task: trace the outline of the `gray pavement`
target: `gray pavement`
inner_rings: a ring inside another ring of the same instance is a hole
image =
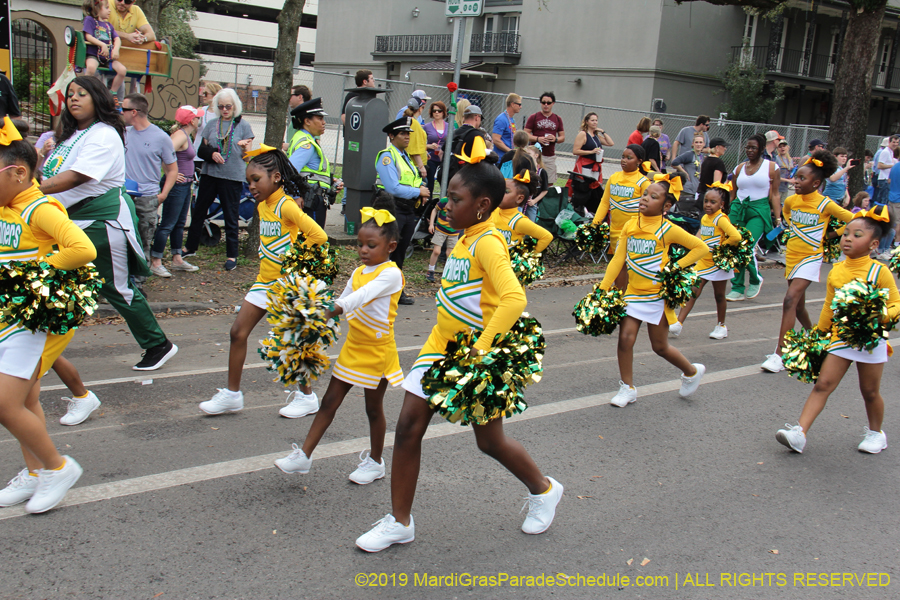
[[[544,379],[528,390],[529,411],[506,422],[507,434],[522,442],[545,473],[559,480],[567,490],[549,532],[535,537],[520,533],[525,487],[476,448],[470,431],[435,418],[423,447],[423,466],[415,506],[417,541],[370,556],[356,549],[352,541],[390,510],[389,479],[360,487],[346,480],[366,446],[368,430],[360,391],[352,391],[316,453],[310,475],[287,476],[270,465],[304,437],[313,418],[286,420],[276,414],[286,395],[260,363],[252,341],[243,380],[246,408],[241,413],[208,418],[196,406],[224,385],[231,315],[168,319],[165,328],[181,352],[159,372],[139,374],[129,370],[141,354],[124,326],[94,326],[77,333],[66,354],[104,403],[91,419],[76,428],[57,425],[66,393],[51,373],[41,395],[54,441],[82,464],[86,472],[61,509],[29,517],[18,507],[0,509],[0,547],[5,563],[0,598],[588,598],[617,596],[624,598],[898,598],[897,485],[900,462],[895,448],[874,456],[856,452],[866,420],[854,372],[849,373],[814,426],[804,455],[789,454],[773,437],[786,421],[795,422],[810,387],[784,375],[763,374],[757,367],[774,347],[785,286],[781,271],[769,270],[762,294],[755,300],[729,305],[729,338],[718,342],[707,337],[715,323],[712,293],[702,296],[676,345],[693,361],[707,364],[707,380],[690,400],[677,397],[678,372],[653,354],[643,331],[634,352],[639,401],[621,410],[607,404],[617,389],[616,337],[590,338],[574,332],[571,306],[591,288],[589,284],[529,290],[529,311],[544,324],[548,343]],[[435,320],[434,303],[420,298],[413,307],[401,307],[396,328],[402,365],[407,369]],[[897,371],[888,365],[882,386],[887,403],[885,432],[895,440]],[[14,440],[0,430],[0,476],[12,477],[23,464]],[[390,445],[403,394],[391,389],[384,398]],[[560,574],[605,578],[605,587],[589,587],[589,579],[550,587]],[[469,581],[465,576],[534,576],[534,582]],[[825,284],[815,284],[808,293],[811,314],[818,315]],[[250,340],[266,334],[262,323]],[[422,581],[424,575],[454,578]]]

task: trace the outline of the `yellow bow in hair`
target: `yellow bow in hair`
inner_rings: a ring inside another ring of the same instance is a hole
[[[269,146],[265,144],[261,144],[261,146],[257,149],[249,151],[244,155],[247,157],[253,157],[276,150],[277,148]]]
[[[890,220],[887,209],[883,206],[881,211],[877,212],[875,211],[880,206],[875,206],[868,210],[862,210],[855,213],[851,220],[858,218],[869,217],[878,221],[885,222],[890,222]]]
[[[461,149],[461,154],[454,155],[461,160],[470,164],[475,164],[482,161],[486,156],[486,147],[484,139],[480,134],[473,140],[471,154],[468,156],[465,155],[465,151]]]
[[[810,155],[803,164],[804,165],[805,165],[811,162],[816,166],[818,167],[822,167],[823,166],[823,162],[821,160],[813,158]]]
[[[529,170],[525,169],[522,173],[515,175],[513,179],[520,182],[527,184],[531,182],[530,174]]]
[[[365,222],[371,219],[374,219],[379,227],[385,225],[383,224],[393,222],[397,219],[389,211],[382,209],[375,209],[372,207],[362,207],[360,210],[361,218],[361,222]]]
[[[683,185],[680,177],[675,176],[670,178],[670,174],[657,174],[653,177],[655,182],[665,181],[669,183],[669,192],[673,194],[677,198],[683,189]]]
[[[649,161],[645,161],[641,163],[642,168],[646,171],[652,171],[652,163]]]
[[[0,128],[0,145],[6,146],[10,144],[11,142],[23,139],[21,135],[8,116],[3,116],[3,124]]]
[[[725,183],[717,182],[712,183],[710,187],[719,188],[723,189],[729,192],[733,191],[734,187],[731,181],[726,181]]]

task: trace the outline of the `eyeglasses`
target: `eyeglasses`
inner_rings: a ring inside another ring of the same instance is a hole
[[[297,93],[293,92],[292,91],[291,96],[301,97],[302,95],[301,93]]]
[[[204,91],[199,95],[202,97],[207,97],[211,95],[209,93]]]
[[[541,101],[541,104],[544,105],[551,105],[555,103],[552,101]]]
[[[230,104],[224,105],[220,104],[219,103],[218,108],[220,111],[225,110],[230,110],[232,109],[234,105]]]
[[[514,102],[512,103],[513,105],[522,106],[522,103],[520,102]]]

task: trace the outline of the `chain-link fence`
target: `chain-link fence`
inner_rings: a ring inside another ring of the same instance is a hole
[[[558,97],[552,111],[562,119],[566,133],[565,141],[557,144],[557,170],[561,175],[574,166],[573,143],[585,115],[592,112],[597,114],[600,127],[610,135],[614,143],[613,147],[605,149],[605,175],[619,169],[618,161],[629,137],[643,116],[663,120],[663,132],[673,141],[681,129],[695,124],[697,115],[676,115],[569,102]],[[272,66],[208,62],[206,79],[235,88],[242,100],[246,117],[255,130],[257,144],[265,138],[265,109],[272,77]],[[753,134],[775,129],[786,138],[793,156],[805,155],[810,140],[821,139],[827,143],[829,130],[825,127],[804,125],[774,125],[726,120],[712,115],[708,137],[722,137],[730,144],[723,160],[730,169],[744,159],[743,150],[744,142]],[[355,87],[353,74],[329,72],[310,68],[294,69],[294,85],[302,84],[310,87],[314,97],[322,97],[328,116],[328,129],[321,142],[327,156],[336,164],[342,164],[343,143],[340,116],[346,89]],[[424,90],[433,101],[442,101],[450,108],[450,93],[445,86],[418,83],[413,80],[376,80],[376,85],[390,91],[378,96],[387,102],[390,116],[396,115],[405,106],[414,90]],[[494,119],[506,109],[506,94],[460,89],[458,99],[464,98],[479,106],[483,113],[483,128],[490,133]],[[521,110],[515,119],[517,129],[523,129],[528,116],[540,111],[539,97],[523,96]],[[867,136],[866,147],[875,152],[883,138],[879,136]]]

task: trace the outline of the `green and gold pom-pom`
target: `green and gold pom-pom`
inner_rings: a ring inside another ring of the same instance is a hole
[[[295,243],[287,249],[282,258],[282,273],[287,274],[293,273],[303,276],[310,276],[323,281],[331,286],[338,272],[336,252],[327,241],[323,244],[310,246],[305,243],[306,238],[302,233],[298,233]]]
[[[726,271],[740,269],[744,268],[752,262],[755,244],[752,234],[749,230],[744,227],[736,227],[741,236],[741,241],[737,244],[728,245],[722,244],[715,246],[712,250],[712,257],[715,265],[720,269]]]
[[[889,263],[889,267],[891,271],[900,276],[900,246],[891,251],[891,257]]]
[[[817,380],[824,360],[831,337],[830,333],[814,328],[810,330],[791,330],[785,334],[782,347],[782,360],[787,373],[802,382],[813,383]]]
[[[267,322],[272,326],[266,338],[261,341],[262,347],[258,351],[264,361],[268,362],[267,369],[277,374],[275,381],[280,381],[286,386],[296,384],[307,385],[322,375],[329,368],[330,360],[325,353],[325,348],[334,343],[340,330],[338,318],[326,318],[325,312],[333,307],[333,292],[327,288],[325,283],[310,276],[302,276],[292,273],[276,281],[267,292],[268,306]]]
[[[33,332],[39,331],[62,335],[81,325],[86,317],[92,315],[97,306],[100,289],[103,282],[93,264],[69,270],[57,269],[44,260],[12,261],[0,265],[0,322],[16,323]]]
[[[779,235],[780,242],[783,246],[787,245],[792,235],[792,229],[789,224],[785,224],[785,228],[783,232]]]
[[[659,294],[660,298],[664,299],[670,308],[676,308],[684,304],[694,296],[693,288],[699,284],[699,277],[694,268],[681,268],[676,261],[669,261],[661,271],[661,284]]]
[[[593,290],[576,304],[572,313],[576,320],[576,329],[584,334],[595,336],[612,334],[626,314],[626,305],[623,292],[615,288],[605,291],[600,288],[600,284],[595,284]]]
[[[688,254],[688,250],[683,246],[679,244],[670,244],[668,248],[668,256],[670,262],[674,262],[679,260]]]
[[[591,222],[587,222],[579,226],[576,231],[574,239],[576,247],[581,251],[591,254],[600,254],[604,252],[609,242],[610,236],[610,229],[609,224],[604,222],[597,224]]]
[[[845,225],[844,222],[834,217],[831,217],[827,226],[823,239],[823,260],[827,262],[835,262],[840,258],[842,251],[840,245],[840,236],[832,238],[828,238],[828,233],[835,232]]]
[[[471,329],[457,334],[447,345],[445,356],[434,362],[422,377],[422,388],[429,395],[427,402],[449,421],[463,425],[474,424],[483,425],[495,419],[523,412],[527,407],[524,397],[524,387],[541,380],[542,362],[546,344],[540,323],[526,313],[521,316],[509,331],[497,340],[489,351],[472,351],[480,333]]]
[[[889,337],[888,333],[896,323],[890,320],[887,309],[889,295],[888,290],[879,288],[869,282],[859,279],[854,279],[835,291],[831,306],[833,313],[832,321],[838,338],[855,349],[870,352],[882,341]]]
[[[536,239],[529,236],[526,236],[519,241],[513,243],[509,248],[511,263],[512,268],[521,285],[527,286],[533,282],[538,280],[543,276],[545,269],[542,260],[542,253],[533,252],[537,243]]]

